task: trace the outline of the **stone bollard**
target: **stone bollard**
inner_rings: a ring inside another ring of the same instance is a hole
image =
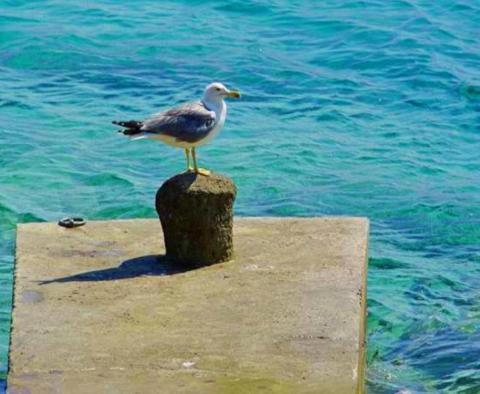
[[[236,187],[232,180],[224,176],[213,173],[208,177],[191,173],[183,173],[175,176],[166,181],[159,189],[156,196],[156,209],[160,219],[164,235],[167,257],[178,262],[196,266],[207,265],[227,261],[233,258],[233,204],[236,194]]]

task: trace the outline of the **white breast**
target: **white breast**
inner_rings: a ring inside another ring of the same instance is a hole
[[[208,107],[215,112],[216,118],[217,120],[214,127],[210,133],[203,139],[194,144],[194,146],[200,146],[205,144],[215,137],[219,133],[225,122],[227,113],[227,107],[226,103],[222,100],[218,105],[213,105],[211,106],[207,104]]]

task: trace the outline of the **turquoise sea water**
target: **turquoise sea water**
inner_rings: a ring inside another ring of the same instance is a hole
[[[120,1],[2,0],[0,9],[0,379],[6,375],[15,227],[18,222],[57,220],[65,215],[80,215],[89,219],[154,217],[153,200],[156,188],[168,177],[184,168],[183,153],[153,142],[130,142],[116,135],[111,119],[143,117],[173,103],[198,98],[206,84],[216,79],[244,92],[243,100],[230,104],[226,127],[214,142],[198,152],[203,165],[231,175],[239,186],[236,215],[310,216],[315,215],[360,215],[372,218],[369,274],[368,371],[370,393],[423,392],[480,393],[480,40],[480,3],[473,0],[260,1]]]

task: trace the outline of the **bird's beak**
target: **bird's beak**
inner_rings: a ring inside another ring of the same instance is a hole
[[[228,91],[227,96],[227,97],[232,98],[234,98],[238,99],[242,96],[241,95],[239,91]]]

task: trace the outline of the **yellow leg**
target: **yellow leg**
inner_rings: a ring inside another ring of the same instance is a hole
[[[185,151],[186,160],[187,168],[186,172],[192,172],[193,170],[193,168],[190,163],[190,152],[188,148],[186,148]]]
[[[196,155],[196,151],[194,146],[193,148],[191,148],[192,155],[194,167],[194,172],[201,175],[208,176],[210,175],[210,171],[202,168],[199,168],[197,162]]]

